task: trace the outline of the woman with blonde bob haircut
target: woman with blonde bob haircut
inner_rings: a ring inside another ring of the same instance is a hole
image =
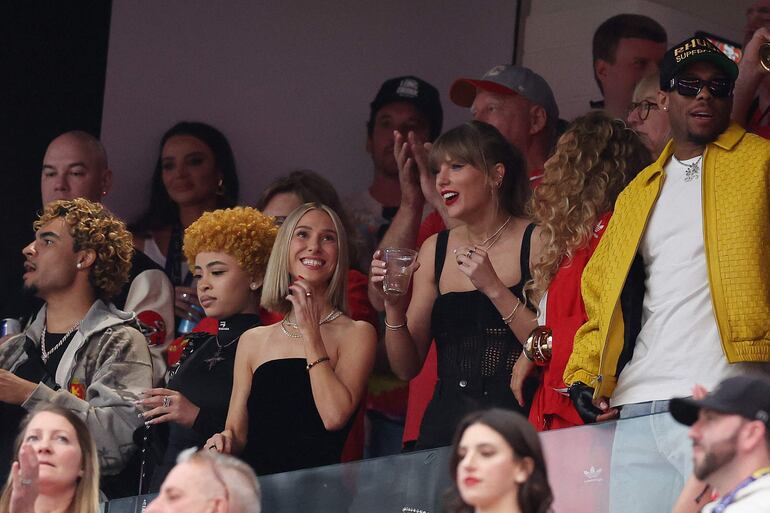
[[[374,361],[377,332],[369,322],[351,320],[345,313],[348,264],[347,236],[337,214],[325,205],[308,203],[299,207],[290,214],[279,230],[267,268],[261,303],[264,308],[287,314],[282,321],[274,325],[254,328],[243,334],[236,356],[233,389],[224,431],[211,437],[206,444],[208,449],[240,455],[260,475],[331,464],[339,462],[351,419],[361,400]]]
[[[54,405],[47,405],[29,414],[21,426],[20,433],[16,441],[16,456],[10,475],[0,498],[0,513],[97,513],[99,509],[99,470],[96,446],[84,421],[71,411]]]

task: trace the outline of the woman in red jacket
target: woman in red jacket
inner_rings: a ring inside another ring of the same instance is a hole
[[[541,228],[544,244],[540,260],[533,265],[533,279],[527,287],[531,298],[539,301],[539,325],[525,345],[525,354],[533,359],[519,358],[513,371],[519,385],[517,397],[521,398],[520,385],[526,375],[533,371],[537,364],[542,365],[541,381],[534,398],[529,419],[539,431],[583,424],[566,393],[563,372],[572,351],[573,339],[577,329],[587,320],[580,290],[582,273],[601,237],[609,219],[617,196],[636,174],[650,163],[652,157],[636,133],[619,120],[610,118],[602,112],[595,111],[576,119],[558,142],[553,156],[546,162],[542,184],[534,191],[530,206],[532,216]],[[548,351],[538,347],[546,345],[543,333],[549,330],[552,338],[552,356],[548,360]]]

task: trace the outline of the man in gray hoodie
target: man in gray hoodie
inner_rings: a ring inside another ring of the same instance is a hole
[[[54,201],[47,205],[35,225],[35,240],[23,249],[25,260],[24,287],[45,302],[35,319],[24,332],[9,339],[0,346],[0,466],[0,474],[7,473],[12,460],[12,443],[22,417],[41,403],[51,402],[72,410],[83,417],[96,441],[102,474],[107,476],[119,474],[134,452],[133,431],[142,424],[134,403],[142,390],[152,387],[152,363],[146,340],[139,330],[134,314],[122,312],[106,301],[118,291],[128,279],[133,248],[131,236],[123,224],[101,205],[84,199]]]

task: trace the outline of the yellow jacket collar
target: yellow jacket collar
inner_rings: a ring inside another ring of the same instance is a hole
[[[714,141],[710,143],[727,151],[731,151],[745,135],[746,130],[737,123],[731,122],[727,129]],[[662,173],[663,168],[674,152],[674,146],[673,139],[669,141],[656,161],[643,172],[645,174],[648,181],[656,178],[658,174]]]

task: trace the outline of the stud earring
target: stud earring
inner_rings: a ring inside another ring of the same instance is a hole
[[[82,263],[80,262],[79,262],[76,264],[76,268],[79,269],[83,268],[82,267]]]
[[[253,291],[257,290],[258,286],[256,282],[251,282],[249,288]]]

